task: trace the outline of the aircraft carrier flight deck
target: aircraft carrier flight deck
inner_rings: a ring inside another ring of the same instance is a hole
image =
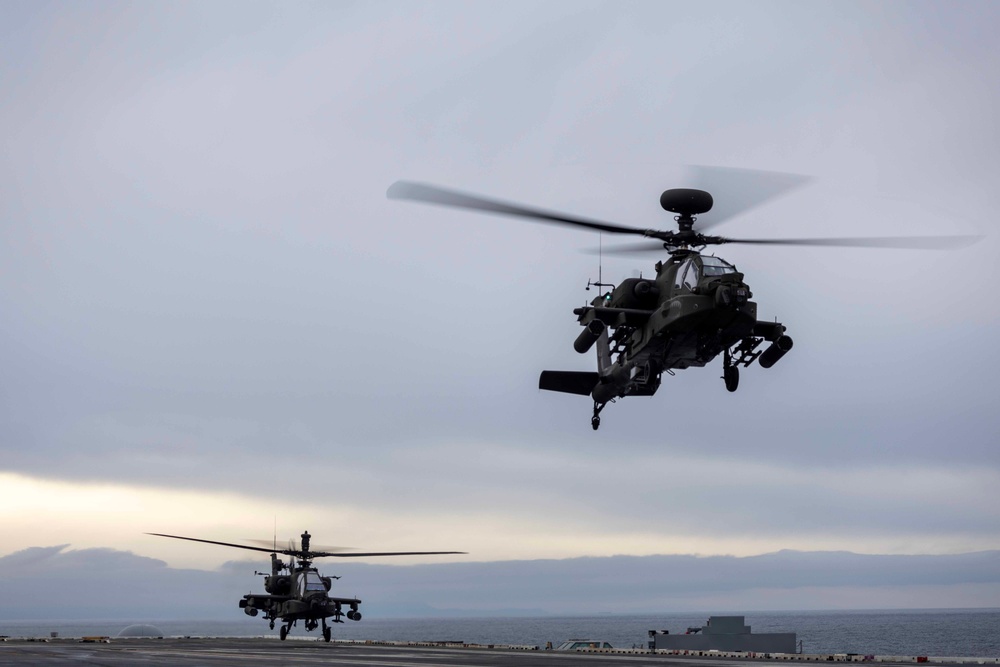
[[[679,655],[627,649],[591,652],[573,652],[546,650],[535,647],[488,646],[390,642],[372,643],[334,641],[330,643],[309,639],[282,641],[272,638],[219,638],[119,639],[93,638],[89,641],[65,638],[48,640],[9,639],[0,643],[0,666],[37,667],[64,666],[69,664],[108,667],[143,665],[222,667],[240,665],[376,665],[382,667],[569,667],[573,665],[588,667],[666,666],[677,667],[752,666],[822,662],[864,662],[882,665],[943,664],[1000,664],[1000,659],[966,658],[929,658],[921,656],[793,655],[704,653],[700,655]]]

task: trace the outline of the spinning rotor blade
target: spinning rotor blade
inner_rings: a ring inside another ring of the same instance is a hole
[[[731,243],[773,245],[822,246],[841,247],[860,247],[902,249],[927,249],[934,250],[957,249],[971,246],[983,238],[982,236],[912,236],[910,237],[860,237],[814,238],[767,239],[734,239],[724,238],[722,243]]]
[[[943,250],[958,249],[970,246],[981,240],[983,236],[968,235],[964,236],[923,236],[901,237],[850,237],[816,238],[760,239],[735,239],[724,237],[713,237],[713,244],[793,245],[797,246],[860,247],[891,249],[910,249]],[[651,241],[642,243],[605,246],[599,251],[604,254],[664,253],[664,243]],[[598,254],[599,250],[591,248],[584,252],[590,254]]]
[[[700,232],[744,213],[772,199],[776,198],[804,185],[813,180],[811,176],[778,172],[697,165],[689,165],[686,169],[686,178],[684,186],[707,191],[713,194],[714,204],[711,210],[698,216],[696,227]]]
[[[622,255],[644,253],[658,253],[662,255],[665,251],[664,243],[661,241],[648,241],[631,244],[626,244],[604,245],[599,248],[588,248],[580,251],[586,254],[595,255],[601,254],[616,255],[614,254]]]
[[[542,222],[612,233],[636,235],[660,240],[620,246],[604,247],[603,252],[610,253],[662,252],[665,244],[672,247],[694,247],[738,243],[746,244],[917,249],[954,249],[966,247],[980,241],[981,236],[796,238],[776,239],[740,239],[703,235],[703,230],[723,222],[808,183],[812,177],[787,173],[705,166],[689,166],[689,185],[716,194],[714,208],[697,217],[697,231],[692,230],[690,223],[676,232],[645,229],[573,216],[491,199],[422,183],[398,181],[387,188],[388,199],[407,200],[519,217]]]
[[[467,552],[449,551],[416,551],[412,552],[375,552],[343,553],[311,552],[313,557],[367,557],[392,556],[429,555],[467,554]]]
[[[229,543],[195,538],[163,534],[153,533],[144,533],[150,535],[199,542],[218,545],[270,553],[274,553],[275,549],[270,546],[266,548]],[[285,551],[278,550],[279,553],[285,553]]]
[[[406,181],[397,181],[389,187],[386,194],[389,199],[415,201],[453,207],[521,217],[537,221],[591,229],[609,233],[632,234],[643,236],[652,231],[617,224],[591,220],[500,201],[425,184]]]
[[[331,551],[309,550],[309,555],[314,558],[319,557],[365,557],[388,556],[429,555],[440,555],[463,554],[468,552],[446,551],[384,552],[360,552],[342,553]],[[296,548],[276,550],[272,547],[259,547],[187,537],[155,533],[145,533],[148,535],[159,536],[244,549],[272,553],[281,553],[285,555],[298,556],[305,553]]]

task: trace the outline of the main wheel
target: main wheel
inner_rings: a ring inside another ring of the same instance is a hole
[[[282,641],[286,640],[288,633],[288,626],[282,625],[280,629],[280,634],[279,632],[280,640],[283,640]]]
[[[724,370],[724,374],[723,378],[725,383],[726,389],[730,392],[734,392],[737,390],[739,383],[739,368],[736,366],[727,366]]]
[[[330,642],[332,637],[332,633],[331,628],[327,627],[326,626],[323,630],[323,636],[325,641],[329,643]]]
[[[595,415],[592,419],[592,427],[595,431],[599,429],[600,423],[600,417]]]

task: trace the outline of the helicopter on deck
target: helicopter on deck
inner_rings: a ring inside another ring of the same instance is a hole
[[[461,554],[466,552],[446,551],[422,552],[346,552],[342,547],[319,547],[317,551],[311,548],[311,535],[306,531],[301,534],[301,547],[291,540],[287,549],[277,549],[276,542],[271,548],[245,545],[156,533],[146,533],[151,535],[271,553],[271,573],[263,573],[265,594],[246,594],[238,603],[248,616],[256,616],[262,612],[272,631],[277,621],[281,620],[280,639],[285,640],[291,628],[301,620],[308,632],[322,626],[322,636],[326,642],[330,642],[333,634],[326,620],[332,617],[332,623],[343,623],[342,617],[359,622],[362,616],[359,610],[361,600],[357,598],[337,597],[328,595],[337,576],[322,576],[312,564],[313,559],[328,557],[366,557]],[[288,563],[279,559],[278,554],[291,557]]]
[[[703,367],[722,354],[724,386],[730,393],[738,390],[741,369],[755,362],[768,369],[793,348],[793,341],[780,322],[757,319],[757,304],[743,274],[722,258],[701,253],[706,246],[728,244],[865,247],[929,249],[962,248],[981,239],[977,236],[933,236],[742,239],[705,235],[702,231],[807,182],[808,178],[792,174],[712,167],[696,167],[697,178],[723,184],[732,195],[715,215],[695,229],[698,216],[712,212],[715,201],[708,191],[692,188],[668,189],[660,195],[661,208],[675,214],[676,231],[638,228],[528,207],[421,183],[400,180],[389,187],[386,197],[491,213],[606,233],[636,235],[646,238],[646,242],[609,249],[611,253],[666,252],[670,257],[655,264],[656,278],[631,278],[614,285],[597,280],[586,287],[612,288],[573,312],[583,329],[573,344],[581,355],[596,347],[597,371],[541,371],[538,388],[593,398],[592,428],[599,429],[601,411],[610,401],[631,396],[652,396],[660,386],[662,374],[692,367]]]

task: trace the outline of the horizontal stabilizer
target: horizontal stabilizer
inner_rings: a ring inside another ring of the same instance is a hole
[[[594,388],[598,383],[599,377],[598,372],[553,371],[547,370],[541,373],[539,381],[539,389],[589,396]]]

